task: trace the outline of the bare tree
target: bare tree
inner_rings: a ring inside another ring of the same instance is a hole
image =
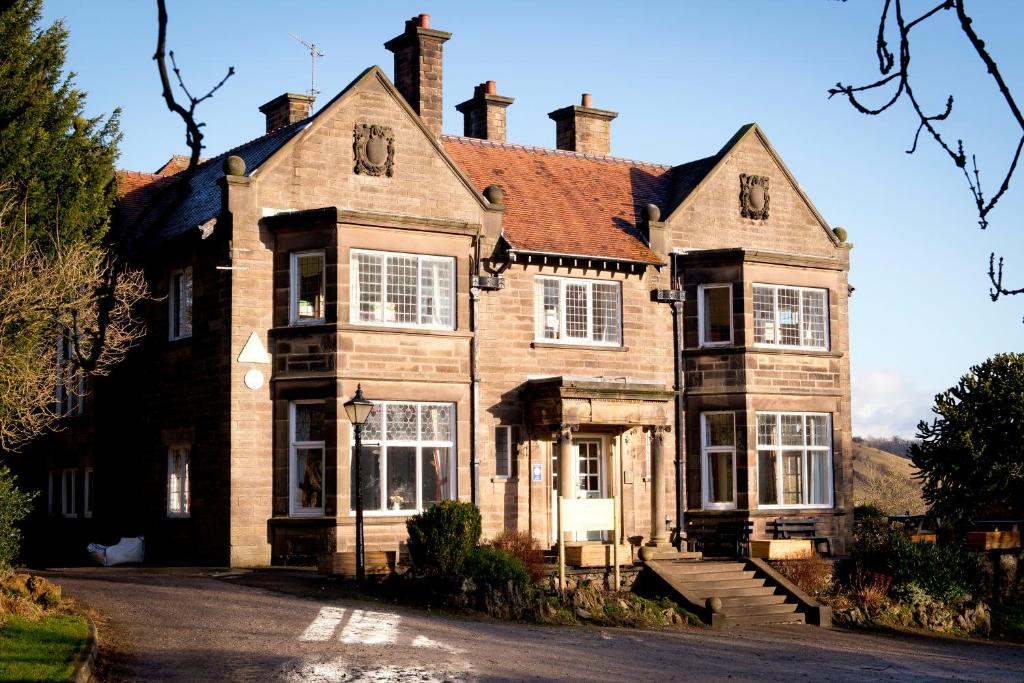
[[[865,115],[880,115],[902,100],[908,101],[919,121],[908,155],[915,153],[922,132],[926,132],[963,174],[975,204],[981,229],[988,228],[990,213],[1009,188],[1024,146],[1024,117],[995,60],[974,28],[972,19],[965,8],[966,0],[945,0],[917,16],[908,18],[904,13],[903,0],[884,0],[876,42],[876,52],[881,79],[861,86],[846,85],[841,82],[829,90],[829,97],[842,94],[856,110]],[[940,125],[948,120],[954,108],[954,96],[950,94],[940,111],[931,114],[913,89],[909,69],[911,58],[911,34],[917,28],[949,11],[953,13],[963,36],[983,65],[996,86],[1009,114],[1020,129],[1021,135],[1001,181],[992,195],[986,195],[975,155],[967,153],[962,138],[952,145],[939,129]],[[1024,287],[1013,288],[1004,284],[1003,274],[1004,258],[992,252],[989,259],[990,297],[995,302],[1002,296],[1024,294]],[[874,107],[864,104],[862,93],[884,92],[888,98],[881,105]],[[893,26],[898,34],[898,56],[892,52],[886,36]]]

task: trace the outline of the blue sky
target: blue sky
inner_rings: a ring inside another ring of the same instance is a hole
[[[404,20],[423,11],[432,14],[432,27],[454,33],[444,53],[444,131],[461,135],[461,116],[454,109],[482,80],[497,80],[499,93],[517,98],[509,111],[508,140],[515,143],[554,146],[554,126],[546,112],[577,102],[581,92],[592,92],[595,106],[621,112],[611,128],[613,155],[674,164],[713,154],[744,123],[757,120],[827,221],[848,229],[852,251],[850,323],[855,435],[913,435],[918,419],[928,418],[934,394],[955,383],[967,368],[1000,351],[1024,351],[1024,296],[989,302],[986,271],[990,250],[1006,255],[1008,284],[1024,287],[1024,172],[994,212],[988,231],[980,232],[963,178],[931,141],[923,141],[918,154],[907,155],[916,124],[906,104],[881,117],[863,117],[825,91],[838,80],[860,84],[877,78],[874,42],[881,0],[777,2],[422,2],[169,1],[169,41],[192,92],[205,92],[232,65],[238,74],[199,110],[211,155],[261,134],[265,123],[257,107],[285,91],[302,92],[309,88],[309,55],[288,33],[316,43],[326,54],[316,65],[320,104],[327,101],[365,67],[376,63],[392,73],[392,56],[381,44],[401,32]],[[68,65],[89,95],[87,109],[92,116],[122,107],[124,138],[120,167],[153,171],[173,153],[185,152],[183,126],[163,105],[154,61],[156,3],[139,0],[47,1],[44,20],[64,18],[71,33]],[[951,92],[958,100],[947,128],[977,154],[989,189],[998,184],[1019,134],[977,59],[956,30],[953,14],[942,13],[915,37],[912,68],[916,94],[938,112]],[[1024,49],[1017,34],[1024,21],[1024,2],[972,2],[976,25],[1013,89],[1024,99]],[[908,12],[937,4],[906,0]]]

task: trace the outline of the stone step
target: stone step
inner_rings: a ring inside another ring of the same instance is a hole
[[[743,571],[746,565],[741,562],[715,562],[701,561],[697,562],[689,561],[683,562],[673,562],[665,566],[666,571],[676,574],[704,574],[737,571]]]
[[[747,580],[754,579],[755,575],[755,571],[721,571],[723,572],[700,573],[692,573],[679,577],[688,584],[693,583],[717,582]]]
[[[703,600],[711,596],[715,596],[723,599],[727,598],[745,596],[761,596],[774,594],[775,588],[767,586],[757,586],[736,588],[708,589],[703,587],[699,590],[687,585],[688,592]]]
[[[786,601],[786,595],[772,593],[771,594],[738,596],[734,597],[720,597],[724,608],[727,610],[734,606],[763,605],[778,604]]]
[[[727,617],[749,616],[756,615],[784,615],[796,612],[797,605],[793,603],[785,603],[771,604],[735,605],[723,606],[723,611]]]
[[[740,578],[736,579],[716,580],[713,579],[703,580],[688,580],[684,583],[688,590],[699,592],[714,592],[718,590],[731,589],[742,589],[762,587],[765,583],[765,579],[761,578]]]
[[[756,625],[785,623],[800,624],[806,623],[804,614],[793,612],[795,613],[773,614],[759,614],[736,616],[723,615],[720,619],[716,617],[716,626],[727,626]]]

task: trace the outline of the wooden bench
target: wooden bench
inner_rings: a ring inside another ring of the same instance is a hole
[[[811,540],[817,552],[821,553],[823,547],[825,555],[832,556],[836,537],[825,535],[818,532],[819,519],[815,518],[791,518],[781,517],[775,520],[766,523],[766,530],[773,539],[796,539]]]
[[[688,537],[693,543],[693,550],[701,552],[706,556],[724,556],[733,555],[737,557],[742,557],[749,554],[749,545],[750,537],[753,531],[753,522],[749,520],[722,520],[698,519],[688,521]]]

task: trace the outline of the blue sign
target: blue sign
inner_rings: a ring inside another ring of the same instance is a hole
[[[536,463],[531,465],[531,482],[543,482],[543,469],[541,463]]]

